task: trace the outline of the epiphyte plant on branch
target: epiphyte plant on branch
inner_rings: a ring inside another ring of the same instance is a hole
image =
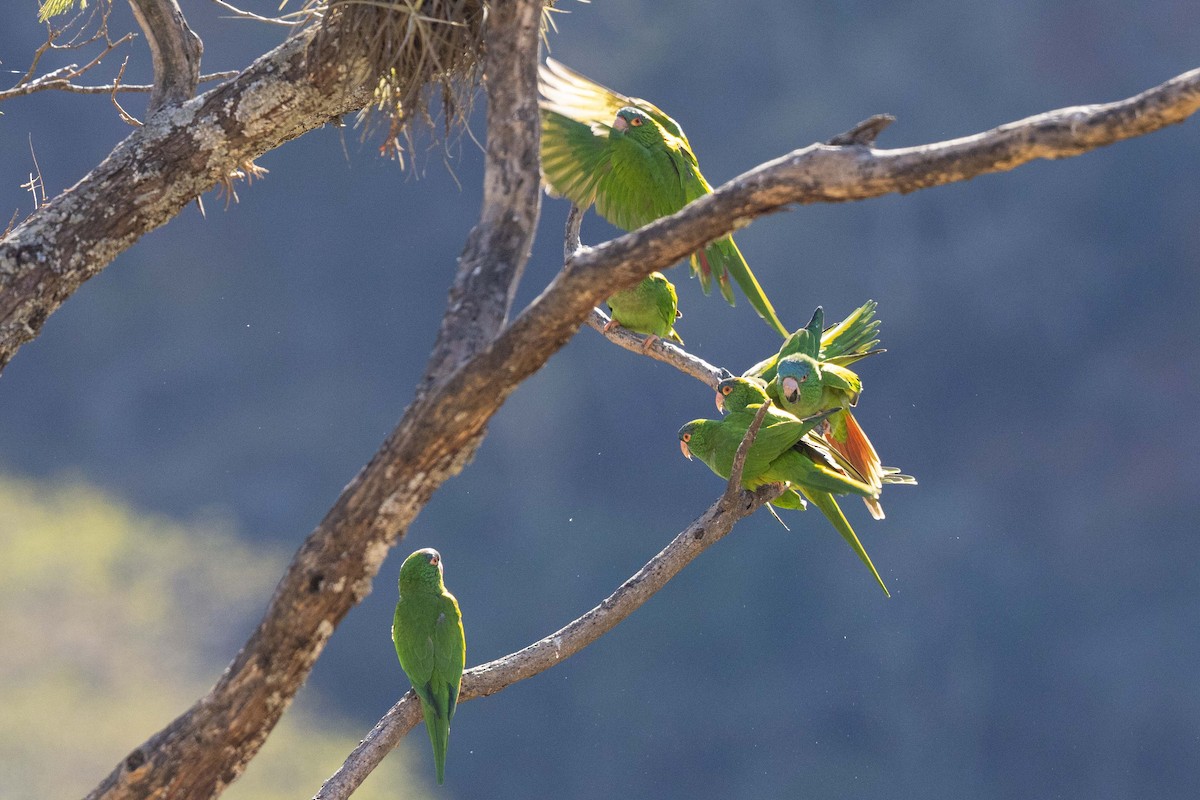
[[[437,783],[443,784],[450,725],[456,710],[465,662],[465,637],[457,599],[446,590],[443,579],[443,566],[440,554],[431,547],[413,552],[402,564],[398,580],[399,597],[394,613],[392,636],[397,656],[419,700],[434,755]]]
[[[550,58],[539,69],[542,132],[541,161],[543,176],[550,190],[584,209],[594,204],[599,214],[620,229],[634,230],[673,213],[713,190],[700,172],[692,147],[677,122],[648,100],[621,95],[584,77]],[[722,295],[732,306],[734,302],[731,275],[758,314],[784,338],[788,332],[730,235],[724,235],[694,252],[689,259],[693,274],[698,276],[705,294],[710,292],[714,277]]]

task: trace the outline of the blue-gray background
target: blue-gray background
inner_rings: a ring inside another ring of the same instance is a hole
[[[1197,532],[1200,201],[1196,122],[1093,153],[903,197],[795,210],[755,222],[737,240],[789,325],[801,324],[819,303],[833,319],[876,297],[888,354],[860,365],[867,389],[858,415],[885,459],[920,477],[920,487],[889,490],[881,524],[852,502],[846,509],[895,594],[889,601],[819,516],[791,514],[788,533],[763,512],[746,522],[608,637],[552,671],[463,709],[455,724],[446,794],[467,797],[1187,797],[1200,779],[1200,587]],[[270,173],[227,209],[214,195],[142,240],[64,304],[0,379],[0,468],[36,478],[77,475],[142,508],[182,518],[228,517],[245,537],[294,550],[401,415],[433,340],[458,252],[478,210],[481,153],[471,141],[415,154],[418,178],[375,156],[377,142],[325,127],[260,158]],[[875,112],[897,115],[880,146],[903,146],[961,136],[1060,106],[1120,99],[1198,65],[1199,5],[1181,0],[1144,4],[1039,0],[981,4],[884,2],[715,4],[628,1],[569,5],[550,40],[554,56],[605,84],[657,102],[683,123],[714,185],[763,161],[837,133]],[[399,560],[417,546],[439,547],[467,619],[470,664],[517,649],[587,609],[641,565],[713,499],[722,484],[702,466],[680,458],[674,433],[684,420],[715,414],[707,388],[584,331],[506,403],[473,465],[439,492],[384,567],[374,593],[340,626],[310,681],[368,728],[404,688],[386,634]],[[52,194],[75,182],[128,132],[105,97],[43,96],[5,104],[0,127],[0,216],[28,212],[29,136]],[[744,303],[731,310],[676,270],[689,350],[738,371],[778,343]],[[238,68],[280,39],[280,30],[221,18],[209,3],[183,3],[206,45],[205,70]],[[533,297],[559,266],[564,203],[549,199],[518,305]],[[2,68],[22,70],[41,33],[24,7],[5,11],[0,37]],[[139,39],[126,79],[144,77],[149,60]],[[613,232],[589,215],[585,241]]]

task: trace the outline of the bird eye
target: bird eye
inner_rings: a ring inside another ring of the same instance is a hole
[[[634,127],[642,126],[644,120],[640,117],[634,117],[630,120],[630,124]]]
[[[723,395],[728,396],[732,393],[732,386],[726,386],[721,389]]]
[[[682,441],[686,443],[690,441],[692,437],[692,433],[684,433],[682,437]]]
[[[440,561],[439,555],[430,555],[429,562],[432,565],[438,565]]]

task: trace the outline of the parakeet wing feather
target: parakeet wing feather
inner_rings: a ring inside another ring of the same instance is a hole
[[[838,359],[848,356],[853,356],[855,360],[869,354],[879,341],[876,335],[880,322],[873,319],[877,304],[874,300],[868,300],[839,323],[825,331],[821,336],[821,345],[820,356],[822,360]]]
[[[544,107],[552,108],[569,117],[586,122],[601,122],[610,123],[621,108],[634,107],[651,117],[666,131],[683,142],[690,149],[685,135],[676,121],[652,103],[643,99],[623,95],[591,80],[551,58],[547,58],[545,63],[539,66],[539,89],[545,100]]]

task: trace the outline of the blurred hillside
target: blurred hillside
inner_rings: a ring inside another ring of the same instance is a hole
[[[746,522],[610,636],[552,671],[462,710],[455,725],[445,792],[465,797],[645,797],[1191,797],[1200,774],[1195,752],[1200,732],[1200,576],[1197,572],[1200,334],[1200,162],[1196,121],[1084,156],[906,196],[840,206],[806,207],[755,222],[736,238],[787,323],[802,324],[818,303],[836,320],[870,296],[879,300],[885,355],[863,363],[862,421],[884,457],[922,481],[885,497],[888,520],[875,524],[856,503],[846,510],[895,595],[885,601],[850,552],[816,515],[788,514],[789,534],[764,513]],[[179,520],[223,519],[253,546],[292,553],[399,418],[433,341],[456,259],[478,209],[482,154],[468,137],[415,152],[416,170],[403,174],[351,129],[323,128],[259,159],[272,172],[227,209],[213,196],[138,243],[64,305],[0,379],[0,464],[34,482],[72,474],[133,506]],[[711,183],[843,130],[875,112],[898,116],[879,146],[898,147],[961,136],[1056,107],[1121,99],[1196,66],[1200,5],[1174,0],[1130,6],[1116,2],[900,3],[865,0],[819,5],[767,0],[753,5],[613,1],[568,5],[550,42],[555,57],[610,87],[657,102],[683,123]],[[438,493],[384,567],[374,594],[339,627],[311,682],[361,735],[397,696],[394,658],[385,637],[399,561],[415,547],[437,546],[465,614],[470,664],[512,651],[580,614],[628,576],[714,499],[722,484],[700,465],[680,459],[674,433],[685,420],[715,414],[707,388],[584,331],[505,404],[472,466]],[[0,211],[29,210],[30,138],[51,191],[70,186],[127,134],[106,97],[44,95],[4,104],[0,127]],[[689,350],[738,371],[778,345],[744,302],[731,310],[676,270]],[[224,19],[214,5],[185,2],[190,21],[206,42],[204,70],[239,68],[283,36],[282,30]],[[517,299],[527,303],[560,267],[564,202],[546,200],[540,239]],[[10,10],[0,31],[1,67],[22,70],[41,33],[31,17]],[[239,644],[249,622],[219,632],[206,681]],[[138,730],[151,732],[187,703],[152,706]],[[144,80],[150,61],[139,41],[126,80]],[[589,214],[584,241],[605,239],[613,230]],[[143,737],[116,740],[100,773]],[[268,578],[246,600],[261,609],[271,590]]]
[[[127,753],[207,691],[253,625],[284,561],[282,552],[247,546],[213,523],[182,526],[157,517],[138,514],[81,482],[48,486],[4,476],[0,482],[0,650],[0,794],[7,800],[83,796]],[[312,795],[361,737],[353,723],[310,692],[304,692],[245,774],[224,796],[270,800]],[[403,749],[386,760],[355,797],[390,798],[403,786],[405,796],[416,796],[428,782],[425,760],[414,759]],[[404,683],[398,667],[380,680]]]

